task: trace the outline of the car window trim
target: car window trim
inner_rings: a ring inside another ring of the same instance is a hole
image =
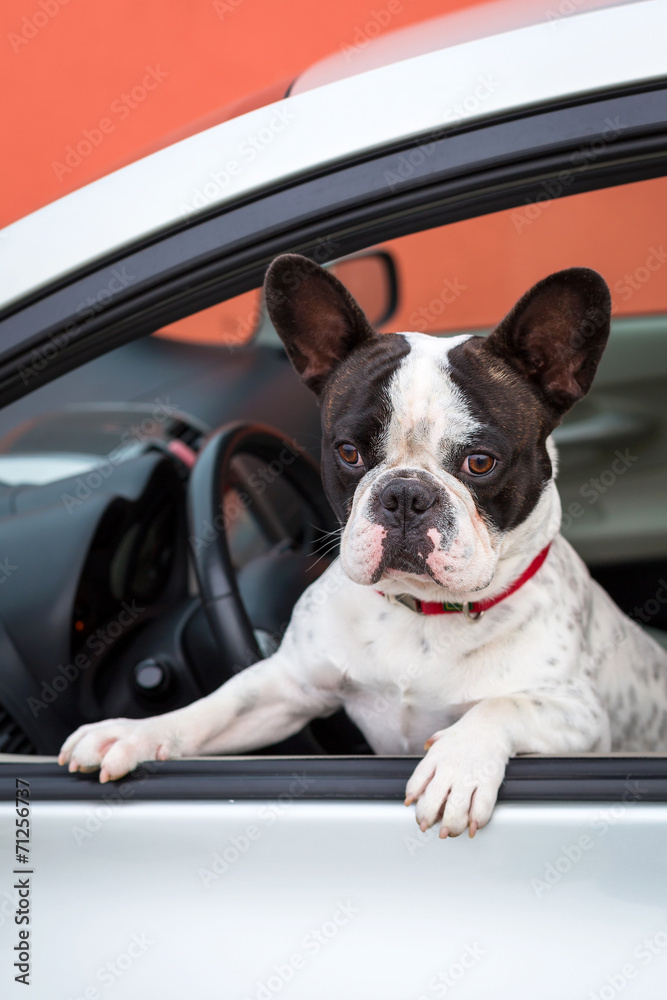
[[[3,760],[0,764],[0,801],[13,801],[18,777],[30,782],[32,801],[103,801],[120,796],[134,801],[253,800],[276,799],[293,793],[297,781],[299,798],[323,801],[403,801],[406,783],[420,758],[415,756],[389,757],[382,756],[272,757],[243,757],[150,761],[118,781],[100,785],[96,774],[71,774],[54,761]],[[510,759],[499,795],[500,802],[667,802],[667,755],[620,754],[603,756],[593,754],[552,756],[533,755]]]
[[[27,302],[0,321],[0,345],[18,341],[21,349],[0,353],[0,406],[91,358],[191,312],[258,285],[267,262],[282,250],[316,251],[323,231],[339,241],[323,262],[389,238],[424,228],[477,216],[517,205],[539,193],[544,178],[557,177],[574,151],[600,137],[599,124],[607,115],[629,115],[651,96],[630,134],[607,146],[593,162],[583,166],[563,195],[667,173],[667,87],[510,118],[433,140],[433,151],[395,193],[380,184],[382,172],[409,150],[423,148],[413,143],[270,193],[118,256]],[[301,763],[314,782],[309,797],[328,799],[400,798],[417,758],[334,758],[317,759],[259,758],[154,763],[154,770],[128,777],[135,799],[275,798],[287,789]],[[527,757],[510,761],[500,801],[621,801],[634,781],[643,801],[667,802],[667,757]],[[100,786],[93,776],[71,775],[52,762],[0,762],[0,798],[12,799],[15,777],[24,775],[34,782],[36,800],[104,799],[116,786]],[[104,300],[104,307],[77,321],[80,298],[108,284],[114,270],[142,257],[142,278]],[[210,251],[210,240],[246,212],[247,234],[235,242],[232,236]],[[42,348],[46,364],[26,386],[17,370]],[[305,190],[313,203],[324,189],[330,192],[325,223],[317,206],[302,212]],[[74,322],[78,330],[50,358],[45,351]],[[495,154],[480,162],[479,149],[493,137]],[[169,248],[184,239],[186,252],[176,261]],[[455,170],[447,159],[456,144],[460,146]],[[526,134],[525,146],[517,148],[517,127]]]
[[[543,185],[569,168],[573,181],[557,197],[667,173],[667,86],[663,86],[517,116],[425,140],[311,177],[226,210],[109,261],[10,310],[0,321],[0,404],[4,405],[107,350],[258,285],[270,259],[286,250],[305,252],[323,262],[417,230],[494,212],[544,197]],[[399,189],[390,191],[385,175],[399,168],[411,151],[419,161]],[[580,165],[572,162],[573,154],[593,148],[593,142],[603,143],[598,155]],[[622,135],[606,143],[602,140],[609,121],[624,126]]]

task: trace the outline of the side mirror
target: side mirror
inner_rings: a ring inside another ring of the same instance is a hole
[[[395,312],[398,302],[398,287],[397,274],[393,259],[386,251],[371,251],[366,253],[341,259],[330,264],[328,268],[353,296],[359,304],[373,327],[379,327],[386,323]]]
[[[277,346],[280,342],[264,306],[261,288],[257,288],[193,314],[156,331],[157,336],[187,343],[234,347],[254,340],[256,343]],[[348,289],[362,308],[372,326],[380,327],[392,317],[398,305],[398,281],[394,260],[388,252],[373,250],[344,258],[325,265]]]

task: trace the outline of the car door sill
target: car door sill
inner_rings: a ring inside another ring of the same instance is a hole
[[[313,800],[402,801],[407,781],[419,758],[411,756],[245,757],[198,758],[141,764],[136,771],[114,783],[100,784],[95,774],[69,774],[51,758],[0,756],[0,801],[14,800],[17,777],[29,782],[33,801],[103,800],[129,796],[135,801],[253,800],[278,799],[285,795]],[[618,801],[667,802],[667,754],[624,753],[607,755],[528,755],[510,760],[498,800],[510,802]]]

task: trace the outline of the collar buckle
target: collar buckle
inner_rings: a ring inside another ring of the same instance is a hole
[[[485,613],[483,610],[475,611],[472,610],[473,602],[467,602],[463,604],[462,609],[463,614],[467,621],[471,623],[475,623],[479,621]]]
[[[409,594],[388,594],[384,595],[389,602],[393,604],[399,604],[404,606],[416,613],[421,613],[421,603],[419,599]]]

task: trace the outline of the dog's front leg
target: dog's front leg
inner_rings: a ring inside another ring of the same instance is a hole
[[[184,708],[148,719],[113,719],[80,727],[63,744],[59,758],[61,764],[69,763],[69,771],[91,771],[100,769],[100,782],[120,778],[143,761],[210,754],[243,753],[281,740],[298,731],[313,717],[329,714],[339,706],[335,685],[318,684],[318,679],[295,671],[287,656],[278,651],[274,656],[253,665],[233,677],[210,695]]]
[[[584,684],[574,681],[556,690],[523,692],[512,696],[484,699],[471,708],[460,720],[448,728],[435,733],[426,743],[427,753],[417,766],[406,787],[406,805],[416,801],[416,817],[422,832],[440,821],[440,837],[457,836],[469,827],[470,837],[490,819],[504,775],[508,759],[518,753],[553,753],[609,749],[609,723],[605,712],[593,692]]]

